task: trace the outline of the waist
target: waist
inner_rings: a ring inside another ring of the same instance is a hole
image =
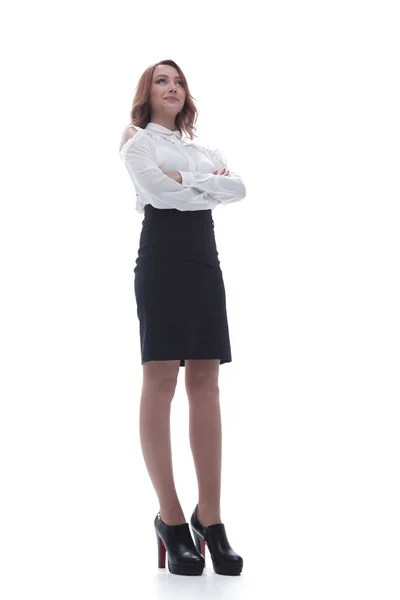
[[[201,220],[208,221],[213,221],[212,216],[212,210],[208,209],[191,211],[181,211],[175,208],[158,209],[151,204],[146,204],[144,207],[144,220],[157,219],[162,219],[166,220],[171,219],[185,221],[197,221]]]
[[[138,261],[157,260],[157,261],[172,260],[194,261],[215,266],[219,265],[218,254],[214,231],[214,223],[210,209],[202,211],[180,211],[176,209],[157,209],[150,205],[145,205],[145,216],[143,220],[138,255]]]

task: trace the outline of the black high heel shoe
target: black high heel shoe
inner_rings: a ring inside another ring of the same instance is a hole
[[[185,575],[201,575],[204,569],[205,563],[204,557],[198,552],[195,546],[190,532],[188,523],[177,525],[169,525],[162,521],[160,511],[156,516],[154,522],[156,533],[158,549],[158,568],[165,568],[166,551],[168,554],[168,567],[170,572],[174,574]]]
[[[243,560],[231,547],[227,538],[224,524],[220,523],[205,527],[198,521],[198,504],[191,517],[191,526],[197,550],[205,557],[205,545],[207,544],[212,560],[215,573],[223,575],[238,575],[242,572],[243,564]]]

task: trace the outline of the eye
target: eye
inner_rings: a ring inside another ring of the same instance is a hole
[[[155,83],[158,83],[162,81],[166,81],[166,79],[165,78],[161,78]],[[183,86],[183,82],[182,80],[178,80],[178,81],[181,85],[182,86]]]

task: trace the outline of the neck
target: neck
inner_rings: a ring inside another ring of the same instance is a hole
[[[175,118],[170,118],[163,116],[152,115],[150,119],[150,122],[163,126],[171,130],[171,131],[175,131],[177,128],[175,122]]]

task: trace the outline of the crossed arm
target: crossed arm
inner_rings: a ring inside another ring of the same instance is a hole
[[[180,172],[176,171],[172,171],[174,172],[164,172],[164,174],[168,176],[174,180],[179,183],[182,183],[182,178]],[[224,169],[220,171],[217,170],[212,173],[215,175],[224,175],[229,176],[229,172]],[[222,203],[219,199],[218,202],[220,204]]]
[[[182,184],[182,177],[180,172],[178,171],[173,171],[171,172],[163,172],[164,174],[165,175],[169,177],[175,181],[181,184]],[[220,171],[216,170],[212,173],[215,175],[222,175],[229,176],[229,172],[228,170],[227,172],[225,168]],[[222,204],[222,200],[217,200],[218,204]]]
[[[123,138],[120,150],[120,155],[127,167],[138,194],[143,189],[147,194],[152,195],[164,204],[177,207],[181,210],[197,210],[203,207],[212,208],[219,204],[224,204],[237,201],[245,197],[246,192],[245,187],[239,175],[235,173],[230,174],[228,167],[218,153],[206,148],[199,147],[214,165],[214,169],[218,169],[212,173],[192,172],[181,170],[165,172],[155,164],[152,149],[143,129],[131,128]],[[166,182],[171,179],[178,184],[178,189]],[[229,176],[229,181],[223,182],[222,178],[214,175]]]
[[[165,172],[163,173],[173,179],[179,183],[182,183],[182,178],[180,172],[176,171],[172,171],[174,172]],[[212,173],[215,175],[224,175],[229,176],[229,172],[224,169],[221,171],[217,171],[217,170]]]

